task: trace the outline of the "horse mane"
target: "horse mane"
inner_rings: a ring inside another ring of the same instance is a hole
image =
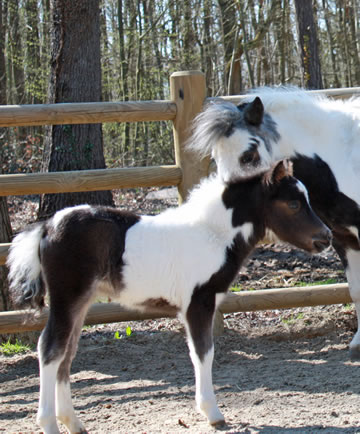
[[[234,124],[242,120],[243,115],[233,103],[223,100],[219,98],[219,99],[212,100],[205,105],[203,111],[196,116],[192,124],[192,133],[186,145],[188,149],[194,151],[202,158],[208,155],[210,155],[213,148],[218,142],[221,137],[226,136]]]
[[[328,100],[325,95],[311,93],[306,91],[303,89],[296,86],[287,86],[282,85],[278,86],[267,86],[251,89],[249,93],[249,101],[252,101],[256,95],[260,97],[264,105],[265,111],[268,110],[275,113],[277,110],[281,110],[285,107],[294,105],[299,106],[305,105],[308,107],[315,104],[320,101]]]

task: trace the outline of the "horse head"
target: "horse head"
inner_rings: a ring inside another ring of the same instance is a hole
[[[217,164],[218,172],[224,181],[228,182],[235,178],[245,178],[269,169],[273,163],[272,152],[272,143],[277,142],[279,138],[275,122],[264,110],[261,98],[257,97],[251,102],[242,103],[237,106],[224,100],[212,100],[194,120],[193,133],[189,142],[188,147],[202,156],[211,155]]]

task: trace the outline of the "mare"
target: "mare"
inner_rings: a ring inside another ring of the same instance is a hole
[[[141,216],[107,207],[82,205],[58,211],[52,218],[18,234],[13,241],[8,258],[10,291],[19,306],[43,307],[46,292],[50,300],[50,310],[48,322],[39,339],[40,391],[38,422],[45,433],[59,433],[57,420],[61,421],[71,433],[85,432],[85,427],[76,416],[71,402],[70,381],[70,367],[77,348],[78,340],[87,310],[96,297],[105,295],[117,300],[125,307],[142,310],[156,310],[159,306],[179,314],[184,321],[191,358],[195,371],[197,407],[214,426],[225,421],[217,405],[212,382],[212,364],[214,351],[212,327],[215,310],[224,298],[241,265],[268,228],[282,239],[310,252],[317,252],[330,245],[331,232],[313,212],[309,204],[306,190],[302,183],[292,176],[291,162],[281,161],[268,170],[249,178],[224,182],[218,175],[205,180],[191,194],[188,202],[175,209],[170,209],[156,216]]]
[[[345,101],[335,100],[298,89],[282,87],[278,88],[261,88],[254,90],[254,95],[246,97],[244,101],[237,106],[226,100],[211,101],[195,121],[193,133],[189,147],[203,155],[212,155],[217,164],[219,175],[226,183],[236,178],[249,176],[267,169],[275,161],[285,158],[290,158],[294,166],[294,176],[303,182],[308,191],[311,205],[316,213],[331,230],[333,235],[333,245],[343,263],[349,284],[350,294],[355,304],[358,321],[358,330],[350,344],[350,355],[353,360],[360,360],[360,244],[359,239],[360,217],[360,98],[355,98]]]

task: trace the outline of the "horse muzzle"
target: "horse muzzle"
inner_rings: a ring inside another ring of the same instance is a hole
[[[329,247],[331,245],[332,237],[331,231],[327,229],[317,234],[312,237],[313,251],[318,253]]]

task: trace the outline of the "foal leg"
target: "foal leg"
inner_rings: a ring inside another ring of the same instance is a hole
[[[56,416],[58,420],[64,424],[70,433],[86,433],[86,429],[82,423],[77,417],[74,410],[71,397],[70,378],[70,370],[73,359],[76,353],[79,338],[84,321],[86,313],[88,309],[88,304],[82,308],[81,312],[78,312],[66,350],[65,356],[61,363],[58,370],[56,388]]]
[[[211,300],[207,297],[203,290],[194,291],[191,302],[186,313],[186,317],[185,324],[188,337],[188,343],[190,351],[190,356],[194,367],[196,384],[196,401],[198,410],[207,417],[210,424],[213,425],[224,423],[224,418],[217,405],[212,380],[212,366],[214,354],[213,336],[212,332],[213,322],[215,311],[215,296],[210,296]]]
[[[37,421],[46,434],[56,434],[60,433],[57,425],[56,416],[56,403],[55,398],[56,380],[59,367],[65,355],[66,343],[66,339],[59,337],[53,325],[53,317],[51,313],[50,314],[48,322],[40,337],[38,346],[40,377],[40,394],[38,411],[37,416]]]
[[[352,250],[347,250],[346,253],[346,273],[349,285],[349,289],[350,295],[355,305],[358,323],[358,329],[355,335],[350,344],[350,358],[353,360],[360,360],[360,328],[359,330],[360,322],[360,251]]]

